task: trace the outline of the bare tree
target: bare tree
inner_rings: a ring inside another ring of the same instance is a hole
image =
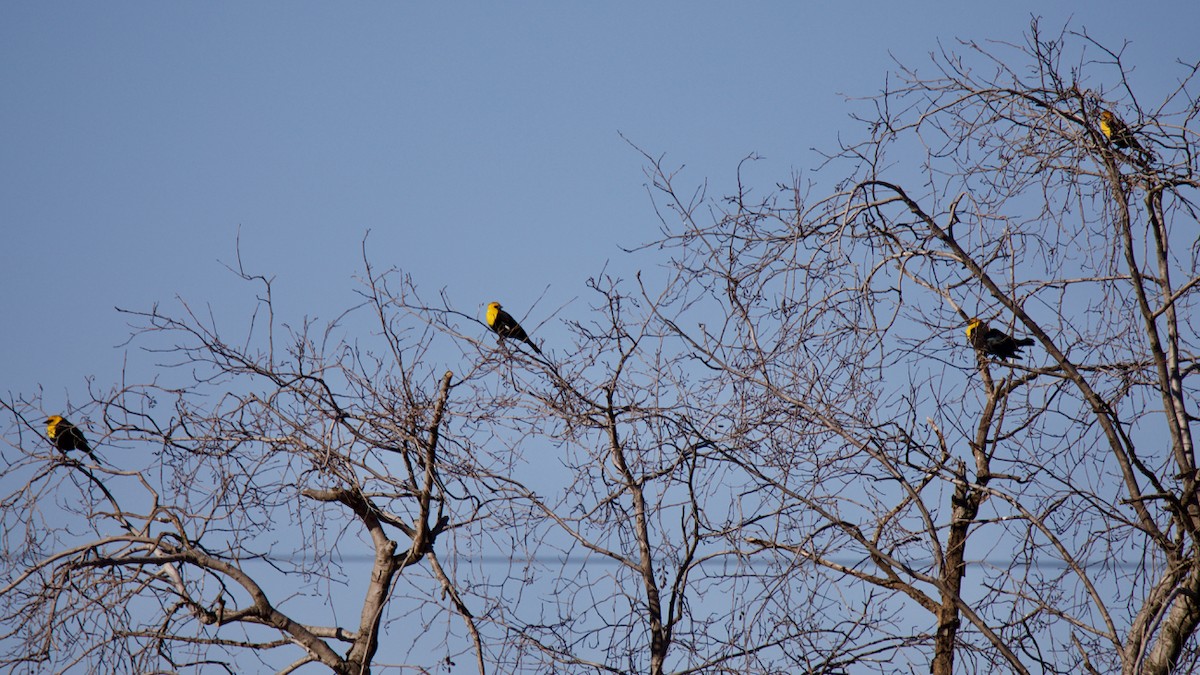
[[[740,549],[730,545],[729,532],[742,524],[738,501],[757,499],[740,491],[756,488],[743,470],[717,457],[708,436],[728,422],[705,388],[693,386],[696,362],[658,318],[656,301],[629,294],[618,280],[603,276],[591,280],[587,319],[568,322],[573,343],[544,347],[545,358],[506,341],[496,346],[476,340],[449,302],[433,307],[409,302],[406,308],[479,352],[472,360],[483,365],[467,383],[479,418],[487,417],[506,455],[528,460],[495,479],[505,485],[499,492],[515,511],[508,529],[490,536],[511,538],[496,545],[516,551],[512,576],[485,603],[496,608],[487,618],[514,640],[517,648],[498,657],[503,672],[609,672],[613,673],[774,672],[839,672],[858,655],[844,646],[847,628],[825,629],[816,618],[830,600],[798,589],[779,589],[780,570],[751,563]]]
[[[1077,33],[1046,37],[1035,23],[1025,46],[965,44],[932,58],[933,75],[901,68],[866,116],[867,140],[845,146],[819,169],[843,177],[843,189],[819,200],[797,180],[758,200],[741,184],[711,222],[697,215],[716,202],[683,195],[661,163],[651,160],[668,245],[676,261],[678,303],[706,310],[707,323],[669,322],[697,355],[721,373],[712,386],[739,388],[737,423],[728,436],[711,439],[787,506],[753,513],[736,535],[765,555],[807,561],[833,573],[839,586],[910,616],[923,609],[928,619],[909,633],[879,621],[866,630],[877,645],[891,639],[891,664],[929,662],[932,672],[1182,672],[1196,664],[1197,586],[1200,579],[1193,435],[1196,363],[1197,219],[1188,193],[1197,186],[1195,64],[1181,65],[1181,85],[1150,108],[1139,102],[1121,55]],[[1035,339],[1028,359],[1008,360],[972,350],[962,330],[977,315],[1004,332]],[[1102,109],[1128,118],[1139,149],[1110,142],[1098,124]],[[805,569],[791,583],[811,585]]]
[[[195,313],[185,304],[177,318],[157,309],[129,313],[140,327],[140,340],[163,359],[164,374],[148,385],[123,384],[85,408],[105,460],[91,465],[54,453],[33,426],[45,416],[41,399],[8,401],[13,423],[5,482],[14,488],[5,499],[5,550],[10,552],[1,594],[6,630],[4,661],[9,667],[43,662],[64,670],[83,663],[95,669],[146,672],[220,667],[242,673],[246,663],[280,664],[273,652],[293,653],[283,673],[313,662],[347,675],[369,673],[387,626],[401,576],[419,591],[416,606],[428,604],[460,617],[480,671],[483,657],[474,620],[438,560],[436,543],[452,527],[468,527],[480,503],[460,498],[470,478],[453,470],[456,449],[445,428],[452,404],[453,373],[435,374],[420,364],[428,336],[411,337],[384,310],[378,293],[368,291],[362,309],[374,312],[380,343],[372,350],[340,337],[337,321],[321,332],[308,323],[292,331],[275,320],[269,280],[241,273],[263,289],[255,319],[238,347],[225,338],[213,317]],[[347,578],[341,568],[344,553],[362,550],[369,563],[365,576]],[[348,622],[335,618],[354,603],[337,601],[347,590],[361,599]],[[183,373],[182,382],[166,384],[173,371]],[[420,564],[422,573],[412,580],[408,570]],[[454,498],[445,485],[460,488]]]

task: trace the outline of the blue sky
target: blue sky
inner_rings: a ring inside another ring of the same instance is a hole
[[[12,394],[43,386],[49,403],[80,399],[85,376],[112,383],[122,368],[128,328],[113,306],[142,309],[177,296],[224,310],[251,296],[218,262],[233,262],[236,237],[251,270],[276,277],[276,293],[289,317],[331,317],[352,303],[364,233],[374,265],[401,267],[429,297],[444,289],[463,311],[478,312],[492,298],[534,323],[583,293],[583,282],[606,266],[625,276],[655,260],[627,257],[619,249],[654,239],[658,225],[645,192],[644,160],[621,136],[679,166],[685,186],[708,180],[714,194],[729,190],[738,161],[753,152],[766,157],[749,171],[762,190],[818,164],[815,152],[854,130],[846,97],[877,93],[892,60],[923,64],[927,53],[958,38],[1020,40],[1035,8],[1051,28],[1070,18],[1071,7],[1041,3],[960,3],[845,5],[830,3],[520,3],[510,4],[140,3],[4,3],[0,8],[0,217],[5,235],[0,251],[1,383]],[[1111,45],[1128,37],[1131,56],[1149,76],[1194,44],[1200,5],[1188,2],[1131,17],[1117,3],[1099,2],[1072,23]],[[552,341],[556,329],[551,322],[538,331]]]
[[[839,177],[813,173],[823,150],[860,131],[848,116],[868,104],[850,100],[878,93],[894,60],[924,67],[928,53],[961,39],[1022,42],[1034,11],[1052,33],[1066,22],[1114,48],[1127,38],[1135,83],[1157,101],[1180,72],[1169,67],[1178,57],[1195,60],[1200,4],[1192,0],[1131,14],[1128,3],[601,3],[0,3],[0,318],[0,394],[21,396],[43,388],[48,413],[84,404],[88,377],[107,390],[128,363],[130,381],[150,380],[156,359],[124,345],[130,330],[115,306],[142,310],[180,298],[244,323],[255,292],[228,272],[238,237],[249,270],[273,277],[282,320],[297,324],[304,315],[328,320],[355,303],[364,235],[373,265],[409,272],[427,299],[444,290],[460,311],[481,316],[486,302],[499,299],[551,348],[567,341],[559,320],[579,317],[586,307],[585,280],[605,269],[627,279],[662,262],[653,253],[623,254],[621,250],[656,238],[659,224],[646,193],[645,160],[623,137],[678,167],[682,186],[709,183],[713,196],[730,191],[739,161],[754,152],[764,157],[746,175],[763,192],[797,172],[817,182],[814,194],[825,194]]]

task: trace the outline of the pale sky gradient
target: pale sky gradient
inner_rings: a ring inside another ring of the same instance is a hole
[[[749,172],[761,190],[819,163],[813,148],[831,148],[840,134],[858,133],[846,115],[861,104],[845,100],[879,92],[893,58],[921,66],[929,52],[958,38],[1020,41],[1035,9],[1053,30],[1075,13],[1072,25],[1111,45],[1128,38],[1137,84],[1165,86],[1155,74],[1180,56],[1194,57],[1200,2],[1162,3],[1135,16],[1121,11],[1129,3],[1093,2],[1078,11],[1066,3],[667,3],[9,3],[0,4],[0,276],[5,291],[0,295],[0,382],[7,393],[44,387],[48,405],[82,403],[85,376],[107,386],[121,373],[128,329],[113,306],[142,309],[180,297],[239,315],[253,298],[217,261],[233,262],[236,236],[251,270],[276,277],[276,296],[290,321],[305,315],[329,318],[352,303],[365,232],[374,264],[409,271],[427,297],[442,289],[469,314],[494,298],[535,322],[584,293],[582,282],[605,266],[627,277],[651,258],[631,259],[619,250],[655,238],[658,225],[646,195],[643,159],[620,135],[683,169],[683,184],[709,183],[714,194],[729,192],[738,161],[754,152],[766,157]],[[552,320],[538,331],[552,345],[557,328]]]

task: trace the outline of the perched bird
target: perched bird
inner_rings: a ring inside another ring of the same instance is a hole
[[[1029,338],[1017,339],[997,329],[989,328],[987,324],[978,318],[971,318],[968,322],[966,329],[967,339],[974,348],[983,352],[1001,359],[1007,359],[1022,356],[1021,349],[1034,344],[1034,340]]]
[[[526,332],[512,316],[503,310],[499,302],[492,302],[488,305],[486,320],[489,327],[502,338],[512,338],[528,344],[538,355],[542,353],[539,347],[533,343]]]
[[[65,453],[71,450],[83,450],[94,459],[97,459],[80,429],[59,415],[52,415],[46,421],[46,432],[48,437],[57,449]]]
[[[1102,110],[1099,116],[1099,125],[1102,132],[1107,139],[1117,147],[1123,149],[1128,149],[1132,148],[1145,153],[1145,151],[1126,124],[1109,110]]]

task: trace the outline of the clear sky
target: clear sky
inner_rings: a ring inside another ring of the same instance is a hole
[[[893,58],[922,65],[928,52],[957,38],[1020,41],[1035,9],[1049,26],[1061,26],[1075,10],[1066,3],[436,3],[7,3],[0,4],[0,281],[0,388],[13,394],[44,386],[48,405],[81,404],[85,376],[111,384],[122,368],[128,327],[113,306],[142,309],[177,296],[222,310],[251,296],[220,264],[233,261],[237,235],[251,270],[276,277],[276,293],[290,319],[332,316],[352,303],[365,232],[373,264],[408,271],[428,297],[443,289],[462,311],[478,312],[493,298],[533,324],[584,293],[583,282],[606,265],[625,276],[653,260],[629,258],[618,248],[649,241],[658,231],[646,192],[643,159],[622,137],[684,169],[680,180],[728,192],[739,160],[754,152],[766,157],[749,174],[762,190],[818,164],[815,152],[854,130],[846,97],[877,93]],[[1108,44],[1131,40],[1129,54],[1145,78],[1195,47],[1200,2],[1161,3],[1134,16],[1126,3],[1091,2],[1072,22]],[[538,333],[552,343],[556,328],[551,320]]]

